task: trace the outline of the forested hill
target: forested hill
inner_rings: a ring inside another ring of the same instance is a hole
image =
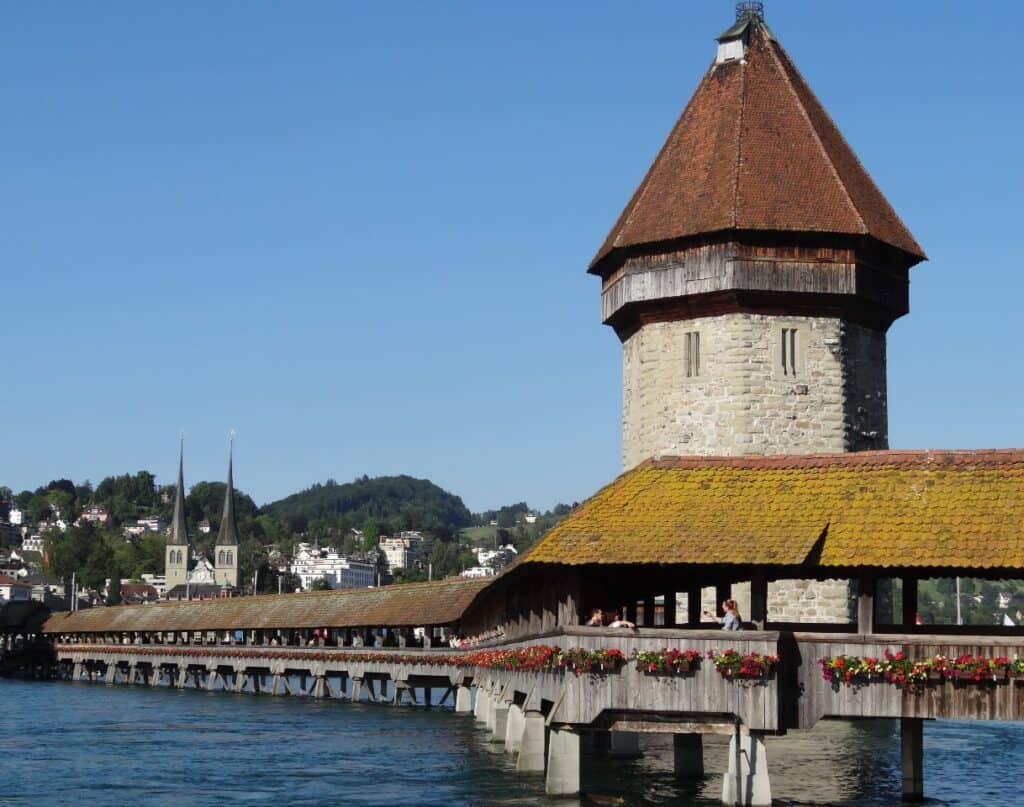
[[[287,523],[303,519],[308,521],[343,516],[353,524],[360,524],[368,519],[398,523],[406,528],[425,529],[451,527],[461,528],[471,525],[472,516],[460,498],[429,481],[403,475],[371,478],[364,476],[351,483],[340,484],[330,479],[326,484],[316,484],[305,490],[264,506],[261,511]]]

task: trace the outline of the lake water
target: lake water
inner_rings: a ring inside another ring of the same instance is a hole
[[[0,741],[0,805],[179,805],[261,804],[272,805],[508,805],[544,803],[543,776],[516,774],[513,758],[468,716],[447,710],[348,704],[344,702],[137,687],[0,680],[4,729]],[[899,742],[897,725],[892,720],[858,723],[822,722],[815,730],[769,739],[768,757],[774,795],[780,804],[899,804]],[[1012,804],[1024,771],[1024,725],[937,722],[925,725],[925,787],[933,803]],[[582,776],[587,798],[557,804],[677,805],[718,803],[727,754],[724,738],[705,739],[706,779],[684,786],[671,776],[671,738],[656,736],[643,740],[644,758],[621,762],[585,751]]]

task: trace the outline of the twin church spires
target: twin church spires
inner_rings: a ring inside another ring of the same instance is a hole
[[[166,547],[165,563],[166,589],[169,594],[178,586],[186,588],[186,597],[191,595],[187,589],[195,576],[187,527],[183,472],[183,439],[179,453],[179,465],[172,524]],[[237,588],[239,579],[238,564],[238,529],[235,515],[233,477],[233,439],[229,451],[229,463],[223,511],[214,550],[212,570],[213,584],[222,587]]]

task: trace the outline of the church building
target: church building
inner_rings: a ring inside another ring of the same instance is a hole
[[[238,530],[235,516],[233,478],[233,452],[229,453],[229,463],[223,512],[212,559],[202,554],[195,554],[189,542],[185,505],[185,491],[183,477],[183,448],[179,457],[179,467],[173,517],[165,551],[166,598],[170,600],[203,599],[232,596],[239,591],[238,552]]]

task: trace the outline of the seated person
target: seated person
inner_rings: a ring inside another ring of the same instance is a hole
[[[618,612],[609,612],[606,616],[606,623],[608,628],[620,628],[635,629],[636,627],[635,623],[622,618]]]
[[[596,608],[591,611],[590,617],[585,624],[587,626],[591,626],[600,627],[604,625],[604,615],[603,610],[599,608]]]

